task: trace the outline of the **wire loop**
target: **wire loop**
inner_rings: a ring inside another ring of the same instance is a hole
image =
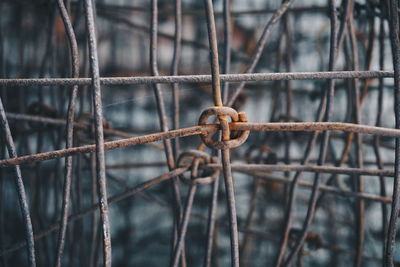
[[[228,122],[226,117],[230,117],[232,122],[249,122],[244,112],[238,112],[230,107],[222,106],[224,107],[215,106],[206,109],[202,113],[199,120],[199,125],[206,125],[207,121],[210,116],[217,116],[219,121],[222,132],[222,141],[216,141],[211,138],[216,133],[210,133],[206,135],[200,135],[202,140],[208,147],[219,150],[233,148],[237,147],[243,144],[247,139],[250,133],[248,130],[244,131],[230,131]]]
[[[178,167],[191,166],[191,174],[190,178],[185,177],[184,174],[180,175],[181,180],[187,184],[195,185],[204,184],[208,184],[212,183],[216,180],[220,173],[220,169],[214,169],[210,175],[209,173],[204,176],[199,176],[199,168],[201,165],[205,165],[209,163],[217,163],[217,157],[212,157],[206,153],[202,151],[198,150],[186,150],[179,155],[178,162]]]

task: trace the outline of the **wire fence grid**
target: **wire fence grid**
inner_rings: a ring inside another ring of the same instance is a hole
[[[130,1],[30,1],[15,0],[0,2],[0,120],[1,124],[0,189],[0,265],[5,266],[128,266],[132,265],[209,266],[393,266],[399,264],[397,231],[400,206],[400,50],[398,1],[357,0],[297,1],[168,0]]]

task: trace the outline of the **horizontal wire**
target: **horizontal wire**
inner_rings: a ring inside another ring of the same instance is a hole
[[[388,128],[348,123],[334,122],[303,122],[295,123],[291,122],[259,123],[229,123],[230,130],[271,131],[311,131],[342,131],[363,134],[371,134],[377,136],[381,136],[400,137],[400,130]],[[196,126],[174,130],[135,137],[106,142],[104,144],[104,150],[110,150],[127,147],[180,137],[184,137],[198,135],[206,135],[214,132],[219,129],[219,124],[210,124],[206,125]],[[0,160],[0,167],[5,167],[60,158],[81,153],[90,153],[95,151],[96,145],[86,145],[77,147],[34,154],[7,159]]]
[[[26,114],[14,113],[6,112],[7,119],[10,120],[24,121],[28,121],[46,124],[58,126],[65,126],[67,121],[61,119],[39,116],[30,115]],[[128,138],[138,136],[135,134],[115,129],[109,128],[104,128],[104,133],[108,135],[112,135],[125,138]],[[91,130],[91,125],[80,122],[74,122],[74,128],[86,130]],[[153,143],[146,144],[158,150],[162,150],[164,149],[162,145]]]
[[[394,74],[393,71],[334,71],[330,72],[297,72],[275,73],[224,74],[220,75],[221,81],[234,82],[240,82],[244,81],[249,82],[274,81],[281,80],[312,80],[335,79],[350,79],[393,78]],[[122,77],[104,77],[100,78],[101,85],[127,85],[144,84],[167,83],[208,83],[212,81],[211,75],[178,75],[174,76],[158,76]],[[30,86],[48,86],[57,85],[61,86],[84,85],[90,85],[91,81],[91,78],[29,78],[25,79],[0,79],[0,86],[8,87],[13,86],[27,87]]]
[[[151,11],[147,8],[142,7],[138,6],[126,5],[102,4],[100,2],[97,6],[100,11],[107,10],[107,11],[131,13],[135,12],[140,13],[147,13]],[[253,15],[260,15],[273,13],[276,11],[273,9],[247,9],[245,10],[232,10],[231,13],[232,16]],[[315,6],[294,7],[288,9],[288,12],[298,13],[311,12],[309,13],[318,12],[327,12],[328,8],[324,6],[319,6],[313,5]],[[181,11],[183,16],[195,16],[204,17],[204,10],[185,9]],[[170,9],[159,9],[159,15],[174,15],[174,10]],[[223,11],[215,11],[214,14],[217,17],[223,17]]]
[[[121,201],[144,190],[168,180],[173,177],[186,172],[190,166],[186,166],[167,172],[149,180],[126,190],[109,198],[109,204]],[[333,194],[366,199],[366,200],[389,203],[393,200],[389,197],[385,197],[364,193],[358,193],[341,190],[331,186],[321,186],[321,190]],[[89,207],[69,216],[69,221],[70,223],[83,218],[84,216],[98,210],[98,202]],[[59,228],[60,224],[61,223],[57,222],[50,226],[45,230],[35,233],[35,241],[39,240],[55,231]],[[250,173],[253,175],[266,180],[281,183],[288,183],[291,181],[286,178],[275,177],[271,176],[266,176],[265,173]],[[16,251],[26,246],[26,241],[21,241],[1,251],[0,252],[0,257]],[[258,172],[262,169],[271,171],[276,170],[283,170],[287,171],[287,169],[293,167],[297,168],[297,166],[284,165],[284,166],[260,165]],[[232,164],[232,170],[239,171],[246,171],[246,164]],[[337,168],[331,167],[331,169],[340,169],[354,173],[358,171],[362,172],[366,170],[351,168]],[[222,164],[209,164],[203,167],[206,168],[221,168]],[[301,181],[299,185],[307,187],[313,186],[309,183]],[[390,174],[386,171],[382,171],[382,174]],[[374,171],[377,173],[381,170],[367,170],[370,171]],[[302,166],[305,167],[319,167],[317,166]]]
[[[320,190],[326,193],[331,194],[338,196],[345,197],[349,197],[363,199],[370,201],[386,203],[388,204],[392,202],[392,197],[385,197],[373,194],[356,192],[349,191],[338,188],[333,186],[325,185],[320,185],[319,191]],[[273,174],[260,172],[250,171],[243,171],[241,172],[249,174],[268,182],[274,182],[288,184],[292,182],[292,180],[284,176],[275,175]],[[300,181],[297,183],[301,186],[309,189],[312,188],[313,184],[305,181]],[[291,165],[286,165],[289,166]]]
[[[354,168],[336,167],[330,166],[308,165],[288,165],[284,164],[280,165],[268,164],[232,164],[232,170],[244,172],[253,171],[272,172],[276,171],[283,172],[290,172],[297,171],[319,173],[343,174],[352,175],[378,176],[394,177],[394,170],[370,169]],[[211,163],[206,166],[207,168],[220,169],[222,168],[220,164],[215,164]]]

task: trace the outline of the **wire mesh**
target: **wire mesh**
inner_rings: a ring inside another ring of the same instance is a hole
[[[397,219],[399,215],[400,113],[400,50],[398,12],[398,1],[355,0],[275,1],[260,0],[148,1],[31,1],[0,1],[0,119],[1,125],[0,188],[0,262],[2,266],[125,266],[129,265],[212,266],[355,266],[398,265],[400,260],[396,252]]]

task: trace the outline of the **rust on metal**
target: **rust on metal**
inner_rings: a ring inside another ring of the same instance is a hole
[[[396,249],[400,244],[397,237],[400,208],[400,50],[398,1],[358,1],[330,0],[311,5],[305,1],[286,0],[278,1],[250,0],[245,4],[230,0],[214,1],[120,1],[116,3],[89,0],[79,1],[31,2],[5,0],[0,5],[0,210],[0,266],[62,266],[163,265],[187,267],[200,262],[205,266],[252,266],[256,264],[280,267],[286,266],[341,265],[363,266],[370,262],[397,267]]]

